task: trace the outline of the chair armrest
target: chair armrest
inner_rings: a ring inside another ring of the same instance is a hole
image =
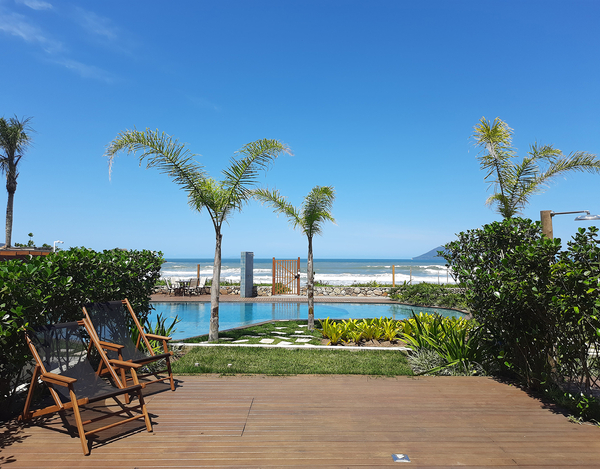
[[[56,374],[52,373],[43,373],[40,378],[43,381],[64,386],[68,386],[69,384],[76,383],[77,379]]]
[[[131,368],[136,369],[141,367],[142,365],[130,362],[115,359],[111,359],[110,358],[109,363],[118,367],[127,368]]]
[[[119,351],[125,347],[124,345],[117,344],[109,342],[103,341],[98,341],[99,345],[103,348],[105,348],[114,351]]]
[[[163,340],[170,341],[171,339],[171,337],[162,336],[153,334],[150,334],[146,333],[145,335],[148,339],[157,340]]]

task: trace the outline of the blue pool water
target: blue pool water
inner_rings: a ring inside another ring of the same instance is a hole
[[[225,330],[272,320],[308,319],[308,307],[306,303],[229,303],[221,302],[219,309],[219,330]],[[395,319],[404,319],[412,316],[412,311],[428,313],[437,312],[445,316],[463,316],[460,312],[438,308],[430,308],[418,307],[396,304],[377,304],[343,303],[328,304],[318,303],[315,306],[315,319],[353,319],[383,317],[391,317]],[[154,310],[150,317],[150,322],[154,324],[157,315],[161,313],[163,317],[172,318],[178,317],[180,321],[176,327],[176,332],[172,334],[172,339],[179,340],[209,333],[210,303],[194,302],[184,303],[171,302],[165,303],[153,302]]]

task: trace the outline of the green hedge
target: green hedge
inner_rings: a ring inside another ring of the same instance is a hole
[[[455,285],[440,285],[428,283],[420,283],[412,285],[406,284],[391,288],[389,292],[389,297],[394,300],[404,303],[422,306],[434,306],[459,309],[464,310],[469,309],[466,300],[463,288],[459,288]]]
[[[74,248],[44,256],[33,257],[28,261],[15,260],[0,262],[0,410],[0,416],[7,411],[15,391],[15,386],[28,380],[25,370],[31,358],[22,331],[26,327],[78,320],[82,317],[82,307],[85,303],[128,298],[141,320],[145,320],[150,312],[150,294],[160,275],[160,268],[164,261],[162,254],[149,251],[127,251],[116,249],[97,252],[84,248]]]

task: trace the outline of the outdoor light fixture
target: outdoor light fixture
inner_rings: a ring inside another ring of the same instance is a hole
[[[582,213],[586,214],[575,217],[574,221],[589,221],[600,220],[600,215],[591,215],[589,211],[585,210],[583,211],[579,211],[557,212],[547,210],[540,212],[540,217],[542,225],[542,231],[547,237],[552,239],[553,237],[552,217],[556,215],[571,214]]]
[[[59,240],[55,241],[54,240],[53,247],[53,252],[56,252],[56,245],[57,243],[64,244],[64,242]]]
[[[585,211],[586,215],[581,215],[575,218],[575,221],[589,221],[600,220],[600,215],[590,215],[590,213],[589,211]]]
[[[392,458],[394,462],[411,462],[410,459],[407,454],[403,454],[400,453],[396,454],[392,454]]]

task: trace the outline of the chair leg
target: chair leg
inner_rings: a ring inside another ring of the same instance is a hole
[[[87,438],[84,430],[79,408],[77,402],[77,398],[75,394],[71,385],[69,385],[69,390],[75,419],[79,435],[81,442],[84,455],[88,456],[90,452]]]
[[[172,391],[176,390],[175,389],[175,385],[173,375],[171,368],[170,360],[171,359],[167,358],[166,363],[170,381],[170,386]]]
[[[29,418],[30,407],[32,402],[35,386],[36,387],[37,380],[40,370],[40,366],[36,365],[33,373],[24,409],[20,419],[24,420]]]
[[[145,421],[147,430],[148,432],[152,432],[153,430],[152,424],[149,416],[143,396],[141,390],[138,390],[137,395],[138,393],[138,398],[140,406],[140,408],[144,416]]]

